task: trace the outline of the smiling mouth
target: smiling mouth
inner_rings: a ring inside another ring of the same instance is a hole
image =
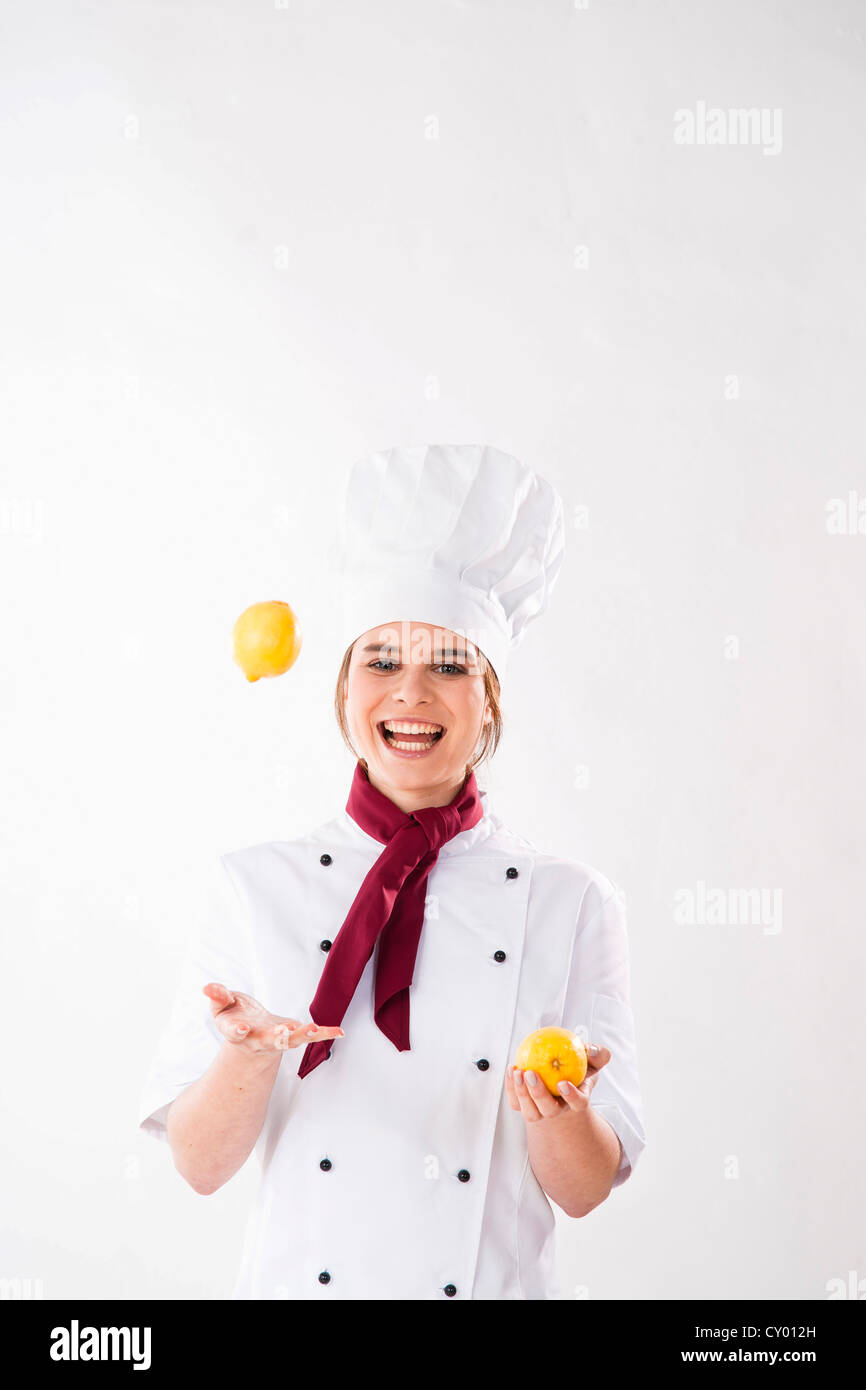
[[[378,727],[380,735],[388,746],[403,752],[425,752],[437,745],[445,735],[446,731],[443,726],[437,724],[433,721],[417,721],[387,720],[379,722]]]

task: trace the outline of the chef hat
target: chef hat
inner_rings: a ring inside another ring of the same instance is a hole
[[[342,653],[365,631],[404,622],[424,623],[459,633],[484,653],[502,683],[510,649],[520,644],[527,624],[544,611],[564,558],[563,504],[558,492],[543,478],[511,456],[489,446],[420,445],[374,452],[355,463],[347,474],[340,505],[335,559],[341,598],[339,641]]]

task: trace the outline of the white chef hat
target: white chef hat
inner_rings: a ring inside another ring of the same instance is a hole
[[[544,610],[564,559],[563,500],[550,483],[513,457],[487,445],[420,445],[374,452],[355,463],[346,476],[340,504],[335,562],[340,589],[339,640],[341,654],[365,631],[408,621],[424,623],[459,633],[483,652],[502,683],[510,650],[521,642],[526,626]]]

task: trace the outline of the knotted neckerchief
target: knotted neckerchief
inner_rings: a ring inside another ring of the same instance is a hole
[[[470,772],[462,790],[449,805],[424,807],[408,815],[371,783],[360,761],[356,765],[346,810],[362,829],[385,846],[362,883],[347,916],[332,945],[309,1011],[314,1022],[327,1026],[340,1026],[378,939],[379,951],[376,967],[374,1017],[377,1025],[399,1051],[409,1050],[409,995],[424,916],[427,880],[442,845],[462,831],[472,828],[482,819],[483,810],[474,773]],[[330,1055],[333,1038],[308,1044],[297,1074],[302,1079]]]

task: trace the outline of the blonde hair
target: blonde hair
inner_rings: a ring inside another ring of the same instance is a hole
[[[493,667],[480,650],[477,656],[482,668],[486,699],[490,707],[492,718],[485,725],[474,755],[466,768],[465,777],[484,761],[495,753],[502,735],[503,721],[500,705],[500,683]],[[345,652],[338,675],[335,694],[335,713],[341,735],[350,752],[366,767],[366,760],[360,758],[352,744],[346,718],[343,690],[348,681],[348,675],[355,642]]]

